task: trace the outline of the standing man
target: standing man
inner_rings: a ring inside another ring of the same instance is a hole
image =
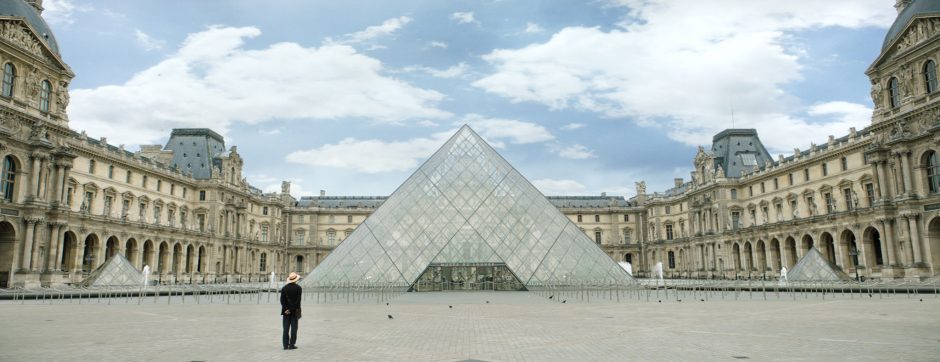
[[[292,349],[297,349],[296,344],[298,324],[301,317],[301,306],[302,288],[295,283],[301,278],[297,273],[291,272],[287,280],[287,284],[281,289],[280,295],[281,311],[283,327],[283,347],[285,350]]]

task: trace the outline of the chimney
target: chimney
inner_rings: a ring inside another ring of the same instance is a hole
[[[42,4],[42,0],[26,0],[26,3],[34,7],[37,11],[37,13],[41,14],[43,10]]]
[[[676,178],[675,177],[674,182],[675,187],[680,187],[684,182],[683,178]]]
[[[326,191],[324,190],[320,190],[320,197],[322,197],[326,196]]]
[[[601,197],[606,197],[607,195],[607,193],[605,192],[601,192]]]
[[[912,0],[897,0],[895,5],[894,5],[897,10],[898,13],[900,14],[905,8],[911,4]]]

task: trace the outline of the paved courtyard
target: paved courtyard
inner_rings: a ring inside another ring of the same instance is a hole
[[[194,304],[192,298],[181,305],[178,300],[141,303],[113,300],[112,306],[102,303],[43,304],[3,302],[0,306],[0,361],[357,361],[631,361],[709,361],[758,360],[803,361],[809,360],[940,361],[940,300],[932,295],[855,299],[746,300],[738,301],[722,299],[610,303],[557,303],[531,293],[476,293],[409,293],[392,299],[390,304],[312,304],[307,301],[300,327],[298,350],[282,351],[280,343],[280,318],[274,300],[237,304]]]

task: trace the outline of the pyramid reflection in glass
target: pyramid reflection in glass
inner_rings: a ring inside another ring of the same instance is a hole
[[[840,268],[832,264],[813,246],[787,273],[787,280],[792,281],[840,281],[852,279],[847,275]]]
[[[93,271],[81,282],[81,286],[88,287],[117,286],[138,286],[142,285],[143,279],[143,274],[134,267],[121,253],[116,253],[99,267]]]
[[[363,284],[411,288],[429,266],[505,265],[526,288],[560,287],[584,284],[611,286],[636,284],[634,280],[476,133],[465,125],[421,166],[317,267],[300,284],[306,287],[318,287]]]

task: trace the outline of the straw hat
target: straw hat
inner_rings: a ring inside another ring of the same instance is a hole
[[[295,272],[291,272],[287,280],[288,283],[294,283],[300,279],[300,276]]]

